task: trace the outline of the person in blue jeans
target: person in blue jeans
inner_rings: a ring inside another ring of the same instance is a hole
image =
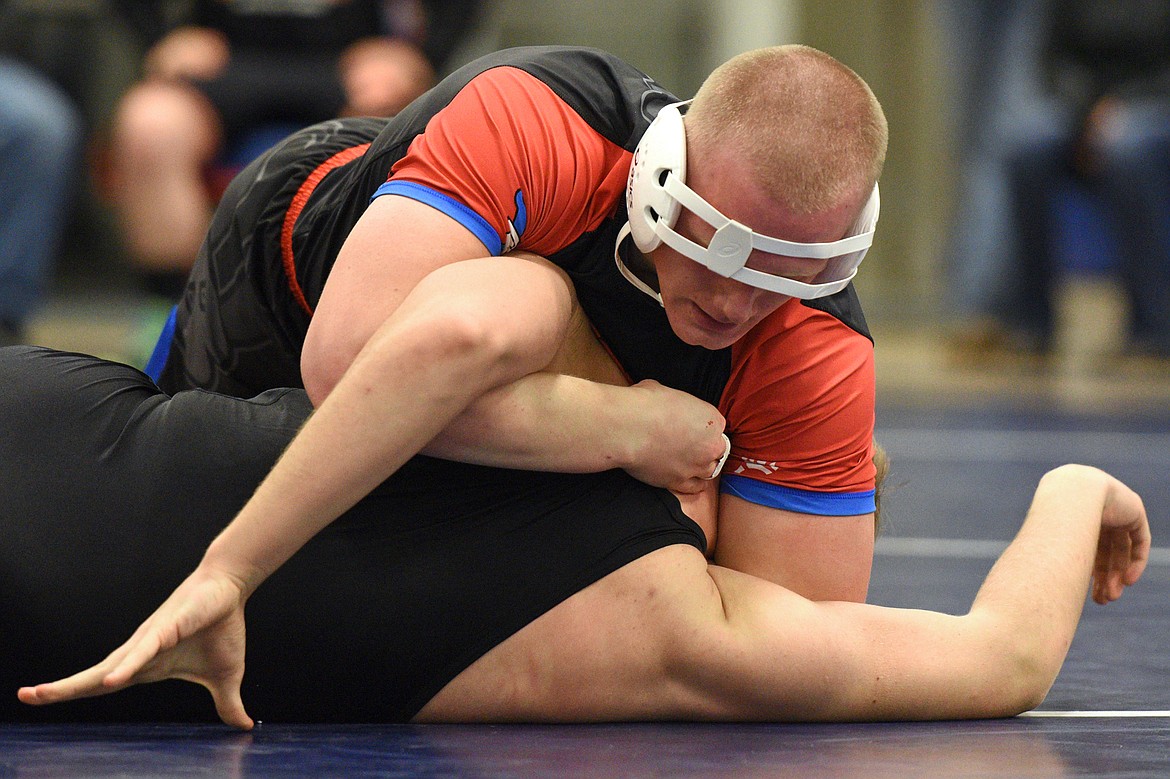
[[[1018,240],[1011,200],[1010,154],[1018,141],[1044,129],[1051,99],[1045,99],[1038,70],[1042,44],[1034,33],[1047,14],[1046,0],[939,0],[933,7],[941,36],[942,63],[950,81],[949,125],[957,169],[954,209],[943,259],[949,282],[944,304],[950,315],[954,357],[980,360],[998,353],[1000,346],[1013,347],[1004,323],[1016,306],[1015,293],[1019,286]]]
[[[17,61],[0,56],[0,345],[24,342],[27,322],[42,300],[51,273],[79,168],[82,120],[77,109],[57,86],[33,69]]]
[[[1163,0],[1049,0],[1043,61],[1050,97],[1042,122],[1034,123],[1032,133],[1016,139],[1009,154],[1012,202],[1017,224],[1020,278],[1005,309],[1014,312],[1009,323],[1036,348],[1045,349],[1051,339],[1058,216],[1052,205],[1052,194],[1061,183],[1075,180],[1101,200],[1116,243],[1118,271],[1130,303],[1129,349],[1144,354],[1170,358],[1170,3]]]

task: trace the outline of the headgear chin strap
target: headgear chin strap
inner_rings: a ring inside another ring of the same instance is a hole
[[[686,136],[680,108],[687,102],[665,106],[647,129],[635,151],[627,186],[628,231],[625,227],[618,236],[618,244],[630,233],[638,249],[645,254],[664,244],[720,275],[762,289],[802,299],[814,299],[837,293],[846,287],[852,279],[872,242],[880,208],[879,190],[876,184],[849,237],[827,243],[805,243],[788,241],[756,233],[748,227],[725,216],[686,185]],[[831,260],[811,284],[745,267],[753,249],[787,257]],[[681,207],[685,207],[716,230],[706,247],[682,236],[673,229]]]

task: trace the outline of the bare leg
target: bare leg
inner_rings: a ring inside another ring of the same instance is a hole
[[[214,158],[220,143],[220,123],[211,105],[194,90],[179,84],[150,81],[133,86],[124,97],[115,118],[111,152],[111,179],[115,207],[124,228],[127,247],[136,262],[147,272],[186,272],[191,267],[208,228],[213,207],[203,180],[203,168]]]
[[[630,563],[556,606],[477,660],[439,692],[417,715],[419,721],[472,720],[722,719],[729,720],[875,720],[948,719],[1011,716],[1040,704],[1053,682],[1071,644],[1091,575],[1093,600],[1103,604],[1116,599],[1141,576],[1149,554],[1149,526],[1141,499],[1124,485],[1096,469],[1071,464],[1049,472],[1040,483],[1022,529],[988,575],[968,613],[961,615],[842,602],[813,602],[772,583],[716,566],[707,566],[698,550],[679,545],[662,548]]]

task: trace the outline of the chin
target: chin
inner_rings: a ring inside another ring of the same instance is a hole
[[[742,337],[743,333],[738,327],[734,333],[728,334],[714,333],[706,329],[694,326],[681,328],[672,325],[672,329],[675,333],[684,343],[714,351],[720,350],[731,346]]]
[[[689,345],[701,347],[712,351],[727,348],[746,334],[754,323],[746,323],[723,325],[704,316],[701,309],[691,301],[687,301],[684,305],[666,306],[668,320],[672,330],[678,338]]]

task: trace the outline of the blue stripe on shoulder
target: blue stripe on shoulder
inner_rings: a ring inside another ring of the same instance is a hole
[[[146,365],[143,370],[153,381],[158,382],[167,359],[176,328],[177,312],[178,305],[174,305],[171,310]]]
[[[722,493],[733,495],[749,502],[768,507],[787,510],[805,514],[829,516],[853,516],[875,512],[874,490],[845,493],[830,493],[809,491],[775,485],[738,475],[724,475],[721,479],[720,489]]]
[[[448,196],[422,185],[411,182],[402,182],[391,180],[381,185],[375,192],[370,201],[382,195],[393,194],[410,198],[428,205],[450,216],[464,226],[483,243],[492,256],[501,254],[503,247],[500,237],[489,223],[472,209]]]

